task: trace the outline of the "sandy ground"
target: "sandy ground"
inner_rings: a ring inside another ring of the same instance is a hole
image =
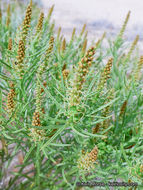
[[[55,7],[53,17],[55,21],[57,26],[62,26],[64,34],[66,35],[71,31],[73,27],[76,27],[77,29],[81,28],[84,23],[86,23],[89,31],[90,36],[94,37],[103,32],[104,30],[108,32],[112,35],[114,35],[118,31],[122,24],[129,10],[131,11],[131,15],[130,20],[128,24],[126,35],[127,39],[129,40],[133,40],[138,33],[140,35],[140,39],[143,39],[143,13],[142,9],[143,5],[143,1],[141,0],[41,0],[41,2],[45,9],[45,13],[49,7],[53,4],[55,4]]]

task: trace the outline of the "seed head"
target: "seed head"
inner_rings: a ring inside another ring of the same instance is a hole
[[[110,74],[113,61],[113,58],[110,58],[108,61],[108,62],[104,70],[104,79],[107,80],[110,78]]]
[[[55,22],[54,21],[50,27],[49,32],[51,34],[52,34],[54,30],[55,26]]]
[[[40,15],[38,22],[37,27],[36,31],[37,29],[37,33],[39,33],[42,29],[44,17],[44,13],[42,11]]]
[[[92,162],[95,162],[97,158],[98,153],[98,149],[96,145],[90,153],[89,152],[89,157]]]
[[[110,77],[111,70],[113,61],[113,58],[110,58],[107,63],[107,64],[104,69],[103,73],[101,75],[100,81],[97,88],[97,91],[101,91],[99,90],[103,89],[104,86],[107,81]]]
[[[83,43],[82,50],[82,55],[84,55],[86,50],[87,44],[87,39],[85,39]]]
[[[10,23],[11,10],[10,9],[10,4],[8,4],[7,12],[6,25],[8,27]]]
[[[10,50],[11,52],[12,48],[12,38],[10,38],[8,44],[8,50]]]
[[[62,42],[61,50],[63,54],[66,48],[66,42],[65,37]]]
[[[55,37],[51,36],[49,42],[49,46],[46,52],[46,62],[49,60],[50,56],[51,52],[52,53],[54,45],[54,38]]]
[[[107,106],[103,109],[102,113],[103,117],[108,117],[111,113],[111,107],[112,105],[111,104]],[[112,89],[109,91],[109,95],[108,95],[106,100],[104,104],[106,105],[107,104],[114,99],[114,89]],[[103,121],[102,126],[103,129],[107,129],[108,128],[110,123],[110,119],[107,119]]]
[[[88,31],[86,31],[84,36],[84,40],[87,39]]]
[[[11,88],[8,94],[7,99],[7,106],[8,110],[10,113],[14,110],[15,106],[15,100],[14,100],[16,95],[14,85],[12,82],[10,85]]]
[[[127,15],[125,20],[121,29],[118,37],[121,38],[122,38],[126,28],[128,22],[130,17],[130,12],[131,14],[130,10]]]
[[[17,54],[17,59],[16,66],[18,70],[20,76],[21,78],[24,73],[23,67],[24,67],[23,63],[25,55],[25,46],[23,40],[20,40],[19,43]]]
[[[41,65],[39,67],[37,71],[37,72],[36,76],[38,80],[37,79],[36,86],[36,113],[37,111],[40,115],[42,112],[42,106],[41,108],[42,102],[42,94],[44,91],[43,87],[41,86],[40,82],[43,82],[43,74],[46,69],[50,56],[51,53],[53,49],[54,38],[52,37],[51,36],[49,43],[49,47],[46,52],[46,56],[45,61],[43,61]],[[46,86],[46,82],[43,83],[44,87]]]
[[[30,128],[30,132],[29,135],[32,139],[30,140],[35,142],[35,143],[45,140],[46,136],[45,134],[45,130],[41,130],[36,128]]]
[[[92,128],[92,133],[95,134],[99,132],[99,129],[101,124],[99,123],[97,123],[95,127]]]
[[[86,24],[84,24],[80,34],[81,37],[85,31],[86,27]]]
[[[22,27],[22,39],[25,44],[25,42],[26,38],[28,34],[28,31],[30,26],[32,13],[32,1],[31,1],[27,8],[25,16]]]
[[[88,152],[81,155],[82,156],[78,159],[77,166],[80,170],[86,171],[90,171],[90,170],[95,168],[94,164],[97,159],[98,151],[98,149],[96,145],[93,150],[89,153]]]
[[[95,45],[95,49],[100,45],[98,44],[102,44],[101,43],[105,37],[106,36],[106,32],[104,32],[101,38],[97,41]]]
[[[54,9],[54,5],[51,5],[53,6],[49,9],[48,18],[48,22],[50,19]]]
[[[143,56],[141,56],[140,59],[137,64],[137,69],[135,71],[134,76],[135,82],[138,82],[140,74],[141,69],[143,65]]]
[[[127,105],[127,100],[125,100],[122,105],[121,109],[120,110],[120,116],[119,114],[120,118],[124,113]]]
[[[137,35],[130,48],[128,54],[127,52],[127,56],[125,58],[124,62],[125,64],[127,60],[128,61],[130,58],[132,54],[132,53],[134,50],[139,40],[139,35]]]
[[[61,32],[61,27],[58,28],[57,38],[59,41],[59,39]]]
[[[32,124],[34,126],[40,126],[41,125],[40,120],[40,116],[39,112],[37,112],[35,111],[33,115],[33,119]]]
[[[69,74],[69,70],[68,69],[64,69],[62,72],[63,74],[63,78],[66,79],[67,79],[67,78]]]
[[[70,96],[70,102],[69,106],[72,107],[70,106],[75,106],[79,104],[80,103],[80,99],[82,87],[84,82],[85,82],[85,77],[87,74],[89,70],[89,66],[90,67],[93,60],[93,56],[95,53],[94,47],[90,47],[92,48],[89,48],[85,55],[78,64],[77,72],[76,72],[74,80],[72,85],[72,89],[69,96]]]
[[[72,42],[74,39],[75,34],[76,30],[76,28],[73,28],[71,39]]]

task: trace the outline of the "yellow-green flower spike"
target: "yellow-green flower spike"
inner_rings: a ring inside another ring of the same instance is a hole
[[[107,81],[110,77],[111,70],[113,61],[113,58],[110,58],[107,63],[107,64],[104,69],[103,73],[101,75],[100,81],[97,88],[97,91],[100,91],[102,88],[103,90],[103,88]]]
[[[81,155],[77,162],[77,167],[80,169],[78,170],[88,171],[92,170],[96,167],[95,166],[94,164],[97,159],[98,153],[98,149],[96,145],[90,153],[88,153],[88,152],[84,154]]]
[[[12,38],[10,38],[8,44],[8,50],[10,50],[11,52],[12,48]]]
[[[125,62],[126,64],[126,61],[130,60],[130,58],[139,40],[139,35],[137,35],[130,48],[125,58],[124,64]]]
[[[123,37],[127,24],[129,20],[131,11],[129,11],[124,22],[119,34],[118,37],[121,38]]]
[[[7,28],[8,27],[10,23],[11,10],[10,9],[10,4],[8,4],[7,12],[6,23]]]
[[[7,108],[9,113],[12,113],[15,108],[15,100],[14,100],[16,95],[15,90],[15,86],[12,82],[10,85],[11,90],[10,88],[10,90],[7,97]]]
[[[48,22],[50,19],[54,9],[54,5],[51,5],[53,6],[49,9],[48,16]]]
[[[71,39],[71,41],[73,41],[75,36],[76,28],[73,28]]]
[[[85,31],[86,27],[86,24],[84,24],[81,31],[80,36],[82,36]]]
[[[87,45],[87,39],[85,39],[83,43],[82,50],[82,55],[84,55],[86,51]]]
[[[44,13],[42,11],[39,17],[39,18],[36,29],[36,30],[38,34],[41,30],[42,32],[43,23],[44,17]]]
[[[66,39],[64,38],[62,42],[61,51],[63,54],[65,52],[66,46]]]
[[[22,26],[22,36],[21,38],[23,41],[25,45],[25,41],[27,37],[30,25],[31,21],[32,12],[32,8],[31,1],[26,10],[26,12],[25,16]]]
[[[123,116],[124,113],[127,106],[127,100],[125,100],[122,105],[120,111],[119,117],[120,115],[120,117]]]
[[[93,47],[89,48],[85,55],[81,60],[82,61],[78,63],[78,66],[75,76],[72,86],[72,87],[69,97],[70,95],[70,101],[69,106],[72,107],[70,106],[75,106],[79,104],[80,103],[80,99],[82,87],[84,82],[85,82],[85,77],[87,74],[92,63],[94,54],[95,54],[95,49],[96,48]]]
[[[135,70],[134,77],[136,84],[138,81],[140,76],[140,72],[143,65],[143,56],[141,56],[140,59],[137,64],[137,69]]]

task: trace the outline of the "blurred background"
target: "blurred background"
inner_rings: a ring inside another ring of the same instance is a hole
[[[143,38],[143,10],[142,12],[143,4],[143,0],[34,0],[32,1],[38,5],[44,12],[46,16],[49,8],[54,4],[55,5],[53,15],[52,17],[55,21],[56,31],[61,25],[62,29],[62,32],[67,39],[71,36],[72,30],[75,27],[77,31],[81,30],[83,24],[87,24],[88,35],[88,39],[93,40],[91,39],[96,39],[102,35],[105,30],[108,36],[116,36],[121,27],[129,10],[131,11],[131,14],[127,28],[124,36],[126,37],[128,41],[133,40],[138,33],[141,41]],[[22,2],[27,5],[30,0],[13,0],[18,2]],[[0,1],[7,3],[12,2],[12,0],[0,0]]]
[[[101,36],[101,32],[106,31],[111,34],[108,35],[115,35],[120,28],[123,23],[126,16],[129,10],[131,11],[131,15],[127,28],[125,35],[128,39],[129,40],[133,40],[138,33],[140,35],[140,39],[143,39],[143,10],[142,12],[143,5],[143,1],[141,0],[39,0],[41,1],[41,5],[44,7],[45,11],[53,4],[55,4],[54,12],[53,17],[55,21],[57,26],[61,26],[65,35],[69,35],[68,34],[74,26],[78,29],[82,28],[83,24],[86,22],[89,33],[88,37],[89,36],[90,38],[94,38],[99,35]]]

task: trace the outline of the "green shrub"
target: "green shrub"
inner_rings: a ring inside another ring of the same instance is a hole
[[[143,178],[143,165],[142,112],[143,103],[142,84],[142,74],[143,56],[139,57],[138,52],[134,51],[140,36],[137,36],[131,45],[123,38],[125,29],[130,15],[130,11],[119,33],[115,39],[108,39],[104,33],[97,42],[93,42],[91,46],[87,46],[87,34],[85,30],[85,24],[79,36],[74,29],[70,41],[63,38],[60,27],[56,35],[53,21],[51,21],[51,16],[54,7],[52,6],[46,17],[42,11],[38,19],[37,12],[38,8],[31,2],[27,7],[25,16],[19,16],[23,9],[18,6],[14,9],[14,4],[8,7],[7,12],[3,11],[0,17],[0,51],[1,55],[0,62],[0,137],[2,145],[1,154],[1,188],[6,190],[21,189],[46,190],[50,189],[54,190],[65,189],[78,189],[77,182],[81,182],[94,181],[107,183],[112,181],[135,182],[141,185]],[[11,170],[11,178],[7,184],[5,173],[19,153],[22,155],[20,161],[15,170]],[[90,189],[94,187],[83,187],[86,189]],[[110,189],[107,184],[106,189]],[[28,165],[31,169],[27,169]]]

